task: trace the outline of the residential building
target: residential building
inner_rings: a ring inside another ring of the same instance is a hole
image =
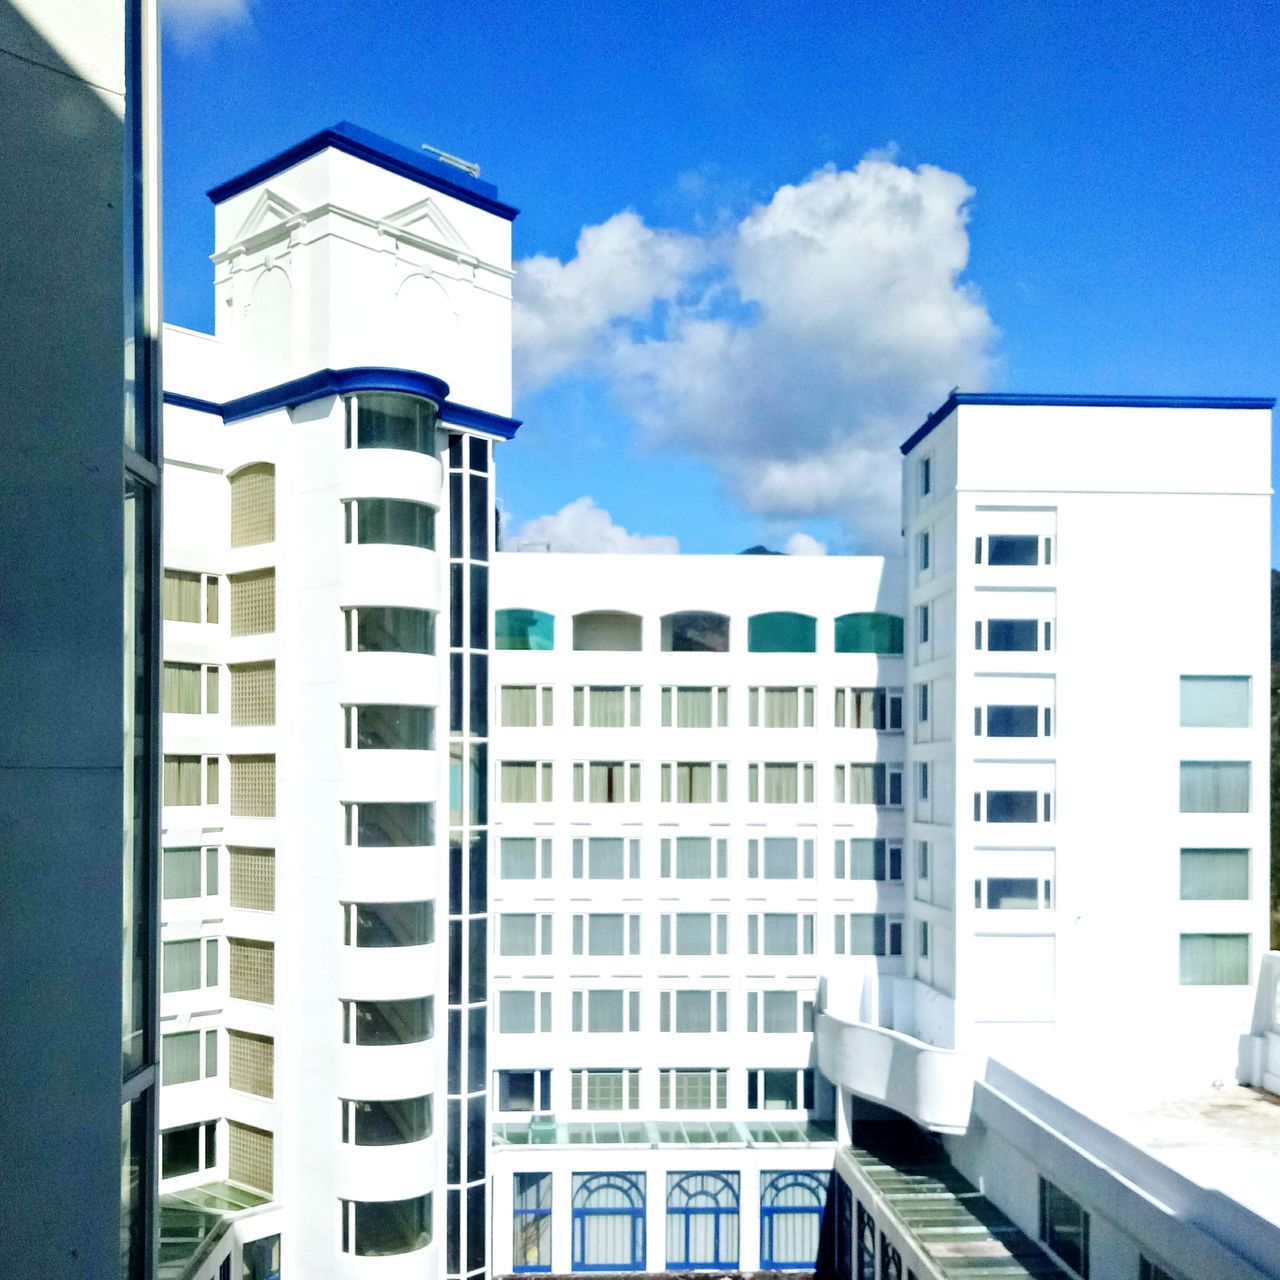
[[[3,902],[0,1079],[5,1090],[1,1227],[9,1269],[31,1276],[148,1278],[153,1274],[154,1136],[158,1079],[154,987],[159,533],[160,511],[157,38],[152,0],[14,0],[0,10],[0,147],[8,161],[0,212],[0,363],[6,395],[5,501],[0,519],[0,710],[6,730],[0,764],[0,898]]]

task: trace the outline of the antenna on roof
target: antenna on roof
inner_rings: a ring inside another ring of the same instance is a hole
[[[446,152],[429,144],[423,143],[420,148],[427,151],[443,162],[458,168],[467,173],[474,178],[480,178],[480,166],[473,162],[468,161]]]

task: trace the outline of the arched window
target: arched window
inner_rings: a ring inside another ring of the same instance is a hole
[[[666,1232],[668,1269],[737,1268],[739,1249],[739,1173],[701,1173],[668,1174]]]
[[[231,497],[231,547],[237,547],[269,543],[275,541],[275,467],[268,463],[255,463],[240,469],[229,477]]]
[[[835,619],[835,651],[841,653],[869,653],[887,655],[901,655],[904,651],[904,622],[902,617],[887,613],[865,612],[841,615]]]
[[[496,610],[496,650],[552,650],[554,646],[555,618],[551,614],[530,609],[509,608]]]
[[[645,1267],[645,1176],[642,1172],[575,1174],[573,1180],[572,1215],[572,1269],[576,1271],[643,1271]]]
[[[729,648],[730,619],[720,613],[697,611],[685,611],[665,615],[661,621],[661,649],[666,652],[727,652]]]
[[[766,1269],[814,1269],[818,1255],[823,1215],[831,1172],[786,1170],[761,1173],[761,1266]]]
[[[816,620],[811,616],[789,612],[771,612],[752,616],[748,621],[748,650],[754,652],[814,652],[816,648]]]
[[[642,619],[637,615],[622,612],[598,611],[575,615],[573,621],[573,648],[577,650],[600,651],[640,651],[642,642]]]

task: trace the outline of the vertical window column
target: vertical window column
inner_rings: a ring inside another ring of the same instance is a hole
[[[446,1273],[451,1279],[483,1273],[486,1267],[487,945],[488,660],[491,626],[488,576],[493,523],[489,440],[453,433],[448,437],[450,642],[450,788],[447,1075]]]

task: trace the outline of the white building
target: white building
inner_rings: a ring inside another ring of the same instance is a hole
[[[166,1254],[173,1276],[464,1277],[522,1272],[800,1269],[868,1277],[949,1276],[949,1258],[986,1258],[988,1275],[1278,1276],[1280,1201],[1257,1149],[1275,1108],[1234,1084],[1240,1034],[1244,1083],[1273,1078],[1272,1024],[1253,998],[1267,934],[1269,401],[953,397],[904,444],[904,557],[575,557],[494,553],[494,443],[510,437],[510,208],[471,174],[343,124],[216,188],[217,333],[167,333],[166,667],[161,1144]],[[1204,1149],[1229,1102],[1257,1117],[1212,1171],[1222,1203],[1194,1185],[1204,1166],[1149,1155],[1154,1104],[1191,1107],[1186,1150]],[[946,1222],[924,1225],[899,1192],[924,1177]],[[1249,1167],[1262,1194],[1227,1185]]]

